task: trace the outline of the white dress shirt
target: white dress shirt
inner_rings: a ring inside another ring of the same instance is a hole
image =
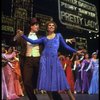
[[[27,43],[27,47],[26,56],[30,56],[28,57],[32,56],[35,57],[39,57],[40,55],[39,49],[39,45],[37,44],[32,44],[28,42]],[[38,37],[37,38],[36,33],[34,33],[30,32],[28,36],[28,38],[33,39],[31,40],[35,40],[39,38]]]

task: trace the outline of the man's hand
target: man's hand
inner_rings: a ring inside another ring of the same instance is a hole
[[[22,32],[19,28],[16,32],[16,35],[15,35],[13,40],[15,41],[20,38],[23,34],[23,30]]]
[[[18,34],[15,34],[19,36],[23,35],[23,30],[22,32],[19,28],[16,33]]]

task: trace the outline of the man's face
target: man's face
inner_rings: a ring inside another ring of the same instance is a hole
[[[35,24],[31,26],[31,31],[36,32],[40,31],[39,30],[39,24]]]

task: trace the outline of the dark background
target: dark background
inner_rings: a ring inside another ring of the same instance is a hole
[[[58,0],[33,0],[33,18],[37,12],[38,13],[39,13],[53,17],[53,20],[57,23],[58,29],[57,27],[57,32],[61,32],[63,36],[65,39],[68,38],[77,37],[81,37],[86,38],[88,43],[87,46],[88,44],[88,49],[89,53],[91,53],[95,51],[99,48],[99,38],[96,38],[95,40],[94,36],[95,36],[100,33],[90,33],[87,31],[81,31],[74,29],[73,30],[66,28],[67,27],[63,25],[59,22],[58,13]],[[11,16],[11,6],[12,0],[2,0],[1,10],[2,14],[9,16]],[[99,0],[84,0],[95,5],[97,9],[98,19],[99,17]],[[12,40],[10,39],[14,37],[13,36],[3,35],[2,33],[2,37],[4,37],[1,39],[5,39],[6,37],[6,41],[9,41],[6,43],[10,44],[12,42],[8,39]],[[91,39],[90,40],[90,35],[93,38]]]

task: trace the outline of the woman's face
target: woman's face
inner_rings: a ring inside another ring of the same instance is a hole
[[[8,53],[12,53],[13,51],[11,47],[8,49]]]
[[[79,56],[77,54],[76,56],[76,60],[79,60]]]
[[[6,48],[2,47],[2,53],[5,53],[5,49]]]
[[[70,60],[70,57],[68,56],[65,58],[68,60]]]
[[[55,24],[53,23],[49,23],[47,28],[48,32],[52,32],[51,33],[55,31]]]
[[[96,53],[94,56],[93,54],[93,58],[96,59],[97,57]]]
[[[89,56],[87,53],[85,56],[86,59],[90,57]]]

